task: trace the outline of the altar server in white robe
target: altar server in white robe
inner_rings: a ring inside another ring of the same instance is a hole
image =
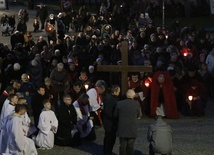
[[[89,96],[89,102],[92,108],[92,110],[94,114],[94,121],[93,119],[94,125],[102,125],[101,112],[101,111],[103,104],[102,99],[102,95],[105,91],[106,84],[105,81],[101,80],[98,80],[95,84],[95,88],[92,88],[87,91],[87,95]]]
[[[58,125],[58,121],[55,114],[51,109],[51,104],[49,100],[44,100],[43,103],[44,108],[43,109],[40,115],[39,120],[38,127],[40,131],[39,132],[36,138],[36,145],[43,149],[52,149],[54,146],[54,135],[57,131]]]
[[[1,115],[1,123],[0,127],[1,125],[0,138],[0,152],[6,152],[7,148],[8,136],[6,128],[7,120],[8,120],[8,116],[12,114],[13,112],[14,114],[15,108],[16,103],[17,105],[18,99],[18,98],[16,94],[10,94],[4,103]]]
[[[29,116],[27,112],[25,114],[21,116],[21,117],[23,121],[22,126],[23,126],[23,130],[25,134],[25,136],[28,136],[34,133],[35,131],[36,133],[36,129],[34,125],[32,124],[31,123],[30,117]],[[23,104],[27,105],[27,99],[23,97],[19,97],[17,105],[18,104]]]
[[[93,124],[92,119],[93,121],[93,117],[90,116],[90,114],[92,110],[91,105],[89,103],[89,97],[88,95],[84,93],[85,94],[81,94],[79,98],[73,104],[74,107],[76,111],[77,115],[77,127],[80,133],[80,137],[89,140],[95,140],[96,138],[96,136],[93,128]]]
[[[29,138],[26,137],[23,131],[22,123],[23,121],[21,117],[23,115],[26,113],[26,109],[27,109],[26,105],[22,104],[17,104],[15,107],[15,113],[13,113],[9,118],[6,127],[7,127],[8,143],[9,153],[12,154],[31,155],[36,155],[38,154],[36,149],[34,141]]]

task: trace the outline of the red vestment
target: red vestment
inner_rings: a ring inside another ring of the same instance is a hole
[[[158,82],[158,77],[161,73],[163,75],[165,80],[164,81],[162,84],[163,96],[164,100],[164,104],[166,116],[168,118],[175,119],[179,118],[179,114],[177,109],[176,100],[173,83],[170,75],[168,71],[157,71],[159,72],[155,72],[155,73],[153,76],[151,87],[151,98],[150,111],[151,117],[155,117],[156,115],[156,109],[160,103],[159,102],[160,85]]]

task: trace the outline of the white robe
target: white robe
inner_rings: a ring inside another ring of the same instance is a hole
[[[4,124],[3,120],[4,122],[4,118],[6,118],[10,113],[11,115],[11,110],[7,108],[10,108],[12,105],[9,104],[10,102],[7,98],[4,103],[3,104],[3,105],[0,118],[0,128],[1,130],[1,126]],[[12,111],[15,109],[15,106],[13,106],[14,108],[12,108]]]
[[[28,136],[28,133],[30,125],[31,120],[30,119],[27,113],[27,111],[25,114],[21,116],[22,120],[23,130],[25,134],[25,136]]]
[[[100,108],[102,104],[101,102],[102,102],[100,97],[98,97],[98,94],[95,88],[91,88],[91,89],[87,91],[87,95],[89,96],[89,102],[92,108],[92,111],[96,112],[99,108],[100,110]]]
[[[0,128],[1,126],[0,139],[0,152],[4,152],[2,153],[6,152],[7,148],[8,137],[7,134],[6,126],[8,118],[8,116],[10,116],[13,112],[14,114],[15,108],[15,106],[10,104],[9,100],[7,99],[6,99],[3,106],[1,116],[1,120],[0,125],[1,123]]]
[[[25,136],[24,135],[23,129],[22,126],[22,121],[23,121],[21,117],[15,113],[9,117],[7,124],[8,142],[9,153],[11,154],[15,154],[32,155],[36,155],[38,154],[34,143],[33,140],[30,139]]]
[[[36,138],[36,145],[42,148],[50,149],[54,147],[54,133],[58,132],[57,131],[58,125],[58,121],[56,117],[54,112],[51,110],[43,110],[40,115],[39,120],[38,127],[40,130]],[[51,131],[51,126],[55,126],[56,128],[56,130],[55,131]]]
[[[76,111],[77,115],[77,127],[80,133],[80,137],[83,138],[87,136],[89,136],[87,135],[91,132],[93,125],[93,124],[92,120],[89,119],[88,121],[88,119],[90,116],[91,109],[92,110],[90,105],[88,106],[89,105],[83,106],[83,107],[87,115],[83,115],[80,109],[78,101],[75,101],[73,104],[74,107]],[[85,132],[84,130],[83,132],[82,125],[86,123],[87,124],[87,128]]]

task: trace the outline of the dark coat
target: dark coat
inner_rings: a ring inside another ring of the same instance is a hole
[[[117,127],[117,136],[121,138],[123,137],[130,138],[136,138],[137,134],[137,119],[140,115],[140,106],[139,102],[136,101],[131,99],[127,99],[117,102],[116,109],[115,107],[114,115],[117,119],[118,120]]]
[[[75,109],[72,104],[70,105],[69,106],[63,103],[59,108],[57,117],[59,122],[57,134],[57,142],[58,144],[59,139],[64,142],[63,143],[63,145],[70,145],[71,141],[71,131],[76,123],[77,119],[77,115]]]
[[[116,120],[114,118],[114,112],[118,98],[115,96],[114,96],[111,94],[106,93],[103,97],[103,105],[104,107],[102,113],[103,125],[106,132],[115,131],[116,133],[115,129],[116,131]]]
[[[43,96],[41,95],[37,92],[32,96],[31,103],[34,116],[34,123],[36,127],[37,127],[40,114],[43,108],[43,103],[44,99],[47,99],[46,96]]]

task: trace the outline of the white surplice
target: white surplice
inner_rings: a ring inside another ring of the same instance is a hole
[[[23,130],[25,134],[25,136],[28,136],[28,133],[30,125],[31,120],[30,119],[27,113],[27,111],[25,114],[21,116],[22,120]]]
[[[86,115],[83,115],[80,109],[78,101],[76,100],[73,104],[74,107],[76,111],[77,115],[77,127],[80,133],[80,137],[83,138],[87,136],[89,136],[87,135],[91,132],[93,125],[93,124],[92,120],[89,119],[90,115],[90,113],[92,110],[91,106],[89,105],[87,105],[83,106],[84,112],[85,110]],[[85,123],[87,126],[86,130],[84,132],[82,126],[84,125]]]
[[[11,105],[9,100],[7,99],[6,99],[3,105],[0,118],[0,130],[1,128],[1,127],[4,123],[4,118],[5,118],[12,113],[13,110],[14,112],[15,106]]]
[[[34,141],[28,138],[24,135],[22,123],[23,121],[21,117],[15,113],[9,117],[6,127],[7,129],[8,139],[8,143],[9,153],[11,154],[15,154],[32,155],[38,155],[34,142]]]
[[[6,128],[7,121],[9,116],[13,113],[14,113],[15,109],[15,106],[11,104],[10,103],[8,99],[6,99],[3,105],[2,111],[1,113],[1,117],[0,121],[2,122],[0,122],[1,126],[0,124],[1,129],[0,134],[0,152],[4,153],[7,152],[7,148],[8,136]]]
[[[50,149],[54,147],[54,133],[58,132],[57,131],[58,125],[58,121],[55,114],[52,110],[43,110],[40,115],[39,120],[38,127],[40,130],[36,138],[36,145],[42,148]],[[51,131],[51,126],[55,126],[56,128],[56,130],[55,131]]]
[[[87,95],[89,96],[89,102],[92,108],[92,111],[96,112],[99,108],[100,110],[101,105],[101,101],[102,102],[100,97],[99,96],[99,95],[96,90],[95,88],[92,88],[87,91]]]

